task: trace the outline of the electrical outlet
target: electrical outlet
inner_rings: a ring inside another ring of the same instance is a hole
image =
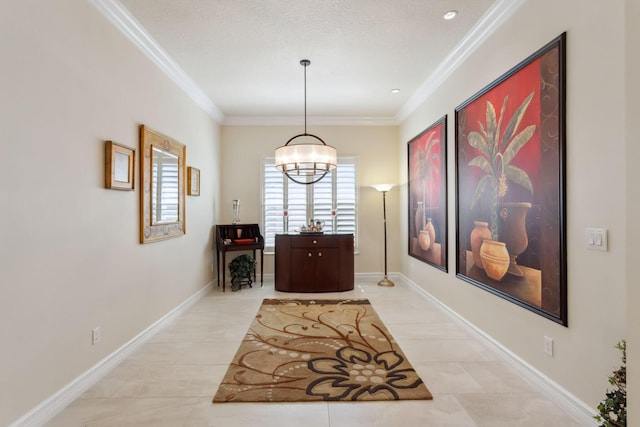
[[[92,344],[94,345],[98,344],[101,340],[101,327],[99,326],[92,330]]]
[[[214,270],[214,265],[212,262],[210,265],[210,271],[213,272]]]
[[[544,336],[544,351],[547,355],[552,356],[553,356],[553,339],[547,336]]]

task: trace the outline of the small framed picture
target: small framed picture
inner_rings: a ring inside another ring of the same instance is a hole
[[[106,141],[105,148],[105,188],[109,189],[124,190],[130,191],[134,189],[134,180],[135,150],[110,141]]]
[[[187,194],[191,196],[200,196],[200,170],[192,167],[188,167],[188,185]]]

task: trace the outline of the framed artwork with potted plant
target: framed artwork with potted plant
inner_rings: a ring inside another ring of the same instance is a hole
[[[447,116],[445,115],[408,142],[408,191],[409,195],[408,248],[409,255],[446,272],[447,268],[447,211],[446,178]]]
[[[563,33],[455,109],[456,195],[456,276],[462,279],[563,325],[567,326],[565,196],[565,37]]]

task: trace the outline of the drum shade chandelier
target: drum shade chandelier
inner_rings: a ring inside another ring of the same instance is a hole
[[[310,60],[304,59],[299,62],[304,68],[304,133],[296,135],[288,140],[285,145],[276,149],[275,154],[275,167],[282,172],[291,180],[294,182],[307,185],[316,183],[326,176],[328,172],[336,168],[337,162],[337,153],[335,148],[326,144],[321,138],[315,135],[307,133],[306,81],[306,69],[310,64]],[[290,144],[296,140],[294,144]]]

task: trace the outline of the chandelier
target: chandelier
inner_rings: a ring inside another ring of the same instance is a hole
[[[296,135],[288,140],[285,145],[276,149],[275,154],[275,167],[282,172],[291,180],[294,182],[307,185],[316,183],[326,176],[328,172],[336,168],[337,162],[337,154],[335,148],[326,144],[321,138],[315,135],[307,133],[306,83],[306,67],[310,65],[310,60],[304,59],[299,62],[304,68],[304,133]],[[295,141],[296,143],[290,144]]]

